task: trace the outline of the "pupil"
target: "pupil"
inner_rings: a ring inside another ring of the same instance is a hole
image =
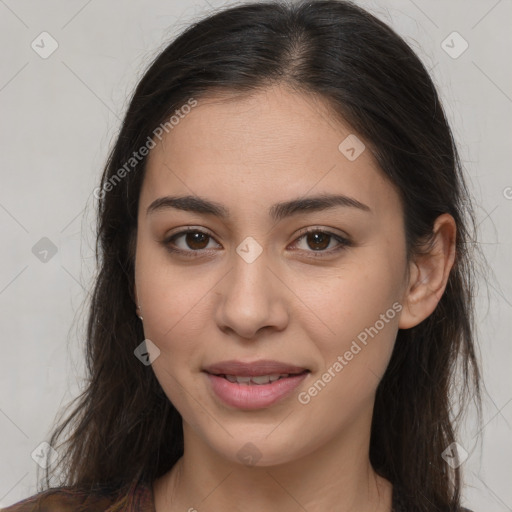
[[[316,250],[325,249],[329,244],[329,235],[322,233],[310,233],[307,237],[308,244],[312,249]],[[312,246],[312,244],[316,244],[316,246]]]
[[[186,241],[187,245],[191,248],[198,249],[202,249],[206,247],[208,242],[207,235],[200,233],[197,232],[193,233],[187,233],[186,237]]]

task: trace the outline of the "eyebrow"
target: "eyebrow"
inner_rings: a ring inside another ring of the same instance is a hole
[[[337,207],[349,207],[358,209],[367,212],[371,212],[371,209],[365,204],[354,198],[344,195],[324,194],[322,195],[305,197],[274,204],[269,209],[269,215],[273,220],[278,221],[284,218],[299,214],[320,211]],[[147,215],[153,213],[170,209],[174,209],[212,215],[225,219],[230,218],[230,212],[224,205],[198,196],[188,195],[186,196],[167,196],[159,198],[152,202],[147,209]]]

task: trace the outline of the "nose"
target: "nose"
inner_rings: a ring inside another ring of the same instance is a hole
[[[219,284],[216,289],[217,293],[220,298],[216,305],[215,319],[218,326],[224,333],[233,333],[243,339],[255,339],[264,331],[281,331],[285,329],[289,321],[289,309],[287,289],[275,270],[271,269],[264,251],[255,261],[249,263],[236,254],[234,256],[233,268]]]

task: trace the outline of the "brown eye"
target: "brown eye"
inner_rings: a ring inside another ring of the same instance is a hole
[[[173,253],[178,253],[189,256],[199,256],[204,250],[215,249],[219,246],[210,234],[197,229],[187,229],[169,237],[162,242],[166,249]]]
[[[317,257],[332,255],[337,252],[350,247],[352,244],[349,239],[333,233],[319,229],[309,229],[302,234],[293,244],[296,248],[309,255]]]
[[[322,250],[326,249],[329,245],[331,237],[331,235],[321,232],[311,232],[306,235],[306,239],[307,241],[308,247],[314,250]]]
[[[206,248],[210,237],[204,233],[198,232],[188,232],[185,236],[185,242],[188,247],[192,249],[198,250]]]

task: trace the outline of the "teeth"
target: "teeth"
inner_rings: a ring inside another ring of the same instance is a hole
[[[229,382],[243,384],[247,385],[256,384],[256,385],[267,384],[275,381],[283,377],[288,377],[288,374],[272,374],[274,375],[252,376],[254,377],[246,376],[241,376],[225,375],[225,377]]]
[[[268,376],[255,376],[251,378],[251,381],[256,384],[268,384],[270,381],[270,376],[266,375]]]

